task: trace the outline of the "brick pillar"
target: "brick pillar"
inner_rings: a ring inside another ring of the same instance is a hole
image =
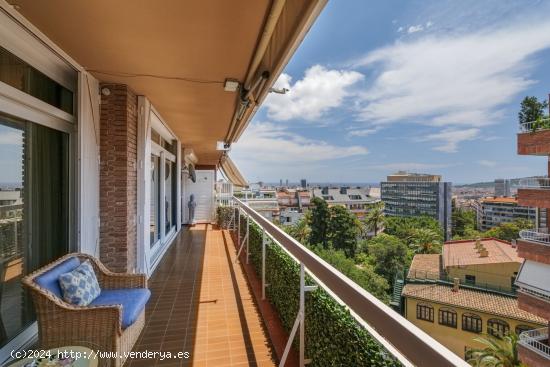
[[[100,259],[111,271],[124,272],[134,272],[136,265],[137,227],[136,229],[137,203],[137,95],[125,85],[115,84],[102,84],[100,123],[100,155],[101,159],[100,170]]]

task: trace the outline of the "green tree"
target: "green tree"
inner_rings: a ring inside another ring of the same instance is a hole
[[[385,217],[384,212],[384,207],[382,201],[373,206],[368,212],[364,219],[364,223],[366,228],[368,232],[373,231],[375,236],[376,236],[381,228],[384,226]]]
[[[461,208],[453,209],[452,216],[452,236],[464,236],[468,230],[475,230],[477,226],[477,219],[476,212],[472,210],[466,210]]]
[[[357,239],[359,232],[359,228],[357,220],[354,214],[346,208],[340,205],[329,208],[330,218],[328,225],[327,232],[328,238],[333,248],[337,250],[343,250],[346,255],[352,259],[355,255],[357,244]]]
[[[414,253],[419,254],[431,254],[440,253],[442,244],[441,239],[440,233],[437,232],[430,228],[414,228],[409,239],[409,243]]]
[[[425,228],[430,229],[437,233],[438,233],[441,243],[443,240],[443,231],[438,221],[428,216],[424,215],[423,216],[411,217],[385,217],[385,226],[384,233],[395,236],[407,243],[413,235],[414,229]]]
[[[510,334],[501,338],[496,338],[489,335],[485,338],[475,338],[474,340],[483,344],[485,348],[472,350],[468,353],[467,360],[469,364],[475,367],[519,367],[526,366],[519,360],[517,348],[519,337],[514,333]]]
[[[385,303],[389,303],[389,285],[385,278],[376,273],[372,265],[366,264],[356,265],[354,261],[346,256],[343,251],[339,251],[334,249],[325,249],[320,246],[312,247],[312,249],[315,253],[337,269],[360,286],[372,294]]]
[[[393,284],[393,279],[396,273],[404,270],[410,257],[408,253],[408,247],[398,237],[382,233],[368,241],[368,252],[371,264],[375,268],[376,273],[381,275],[391,284]]]
[[[302,244],[307,245],[309,238],[311,234],[311,229],[308,223],[308,214],[307,214],[292,225],[284,227],[284,230],[291,236],[295,239]]]
[[[312,199],[311,204],[311,215],[309,223],[311,230],[309,237],[309,244],[314,245],[321,244],[324,248],[328,248],[328,243],[327,232],[328,224],[330,217],[328,206],[326,202],[322,199],[317,197]]]
[[[544,118],[545,110],[548,106],[548,101],[538,101],[537,97],[531,96],[526,96],[521,103],[521,108],[518,114],[518,119],[520,124],[536,121]]]
[[[531,221],[524,219],[518,219],[514,221],[509,223],[503,223],[496,227],[490,229],[483,234],[484,237],[492,237],[507,241],[511,241],[518,238],[521,230],[533,228],[533,224]]]

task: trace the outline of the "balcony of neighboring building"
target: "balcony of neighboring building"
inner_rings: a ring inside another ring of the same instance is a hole
[[[550,282],[547,281],[550,279],[550,265],[532,260],[525,260],[520,269],[515,281],[515,285],[518,289],[518,304],[520,308],[547,320],[550,320]]]
[[[517,151],[519,155],[550,155],[550,117],[539,121],[526,122],[520,125],[520,129],[517,136]]]
[[[541,367],[550,365],[550,346],[548,340],[548,328],[543,328],[524,332],[520,336],[518,351],[521,361],[525,364],[531,367]]]
[[[540,230],[522,230],[520,233],[520,237],[517,241],[518,255],[519,256],[525,259],[547,264],[550,264],[550,234],[547,233]]]
[[[522,206],[544,208],[550,208],[550,178],[545,176],[535,177],[520,180],[517,195],[519,205]]]

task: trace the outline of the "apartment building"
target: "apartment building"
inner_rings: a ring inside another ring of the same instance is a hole
[[[509,223],[519,219],[523,219],[531,221],[534,225],[538,222],[539,227],[546,227],[546,210],[537,210],[537,208],[523,206],[519,206],[517,198],[513,197],[489,197],[489,198],[480,199],[481,209],[477,214],[481,216],[478,221],[481,230],[485,231],[504,223]]]
[[[384,203],[386,215],[391,216],[413,217],[422,215],[426,215],[438,220],[444,232],[445,239],[451,239],[452,201],[452,184],[449,182],[443,182],[440,175],[410,173],[401,171],[387,177],[387,181],[381,183],[381,199]]]
[[[516,282],[518,289],[518,295],[519,307],[544,319],[545,323],[544,327],[522,333],[520,337],[519,356],[528,366],[539,367],[550,365],[550,345],[549,340],[550,312],[550,237],[547,224],[544,228],[538,224],[533,230],[521,230],[518,242],[518,254],[525,260],[519,272]],[[547,175],[542,177],[521,180],[517,196],[519,205],[549,210],[550,206],[550,180]],[[519,155],[525,155],[550,156],[550,129],[542,128],[535,130],[531,127],[532,121],[520,126],[520,131],[517,136],[517,151]],[[544,173],[549,174],[550,170]]]
[[[464,358],[469,349],[484,347],[481,343],[475,342],[474,338],[485,335],[503,335],[510,332],[521,333],[528,330],[535,330],[546,324],[544,319],[520,308],[515,291],[514,281],[523,261],[517,254],[517,249],[507,242],[494,239],[480,239],[482,240],[451,241],[444,244],[442,254],[418,254],[413,258],[402,294],[404,301],[403,313],[408,319],[431,335],[458,355]]]
[[[372,206],[380,201],[380,200],[369,195],[370,188],[360,188],[340,187],[338,188],[326,187],[320,188],[312,188],[312,198],[318,197],[326,201],[329,207],[339,205],[347,208],[356,215],[359,219],[363,218]]]
[[[511,181],[507,179],[495,179],[494,184],[495,185],[494,194],[495,197],[510,197],[511,195]]]
[[[310,202],[310,194],[309,190],[284,188],[277,191],[277,199],[280,211],[279,218],[281,224],[286,225],[291,225],[296,223],[302,218],[309,208]]]

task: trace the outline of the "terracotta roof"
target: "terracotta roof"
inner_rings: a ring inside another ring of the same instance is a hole
[[[461,288],[457,292],[453,292],[451,286],[432,284],[412,284],[408,283],[403,289],[403,296],[412,297],[418,299],[440,303],[452,306],[465,308],[498,316],[545,325],[548,324],[546,320],[530,313],[519,308],[517,298],[500,295],[494,293]]]
[[[409,271],[408,276],[410,278],[424,278],[439,279],[440,275],[441,263],[441,254],[416,254],[413,258]]]
[[[522,263],[524,260],[517,255],[517,249],[513,247],[508,242],[491,238],[486,239],[482,239],[481,243],[488,252],[488,256],[482,258],[475,248],[476,240],[456,241],[450,241],[445,243],[443,247],[443,267],[467,265],[482,264],[508,263],[513,262]]]
[[[517,198],[513,197],[488,197],[490,198],[485,198],[481,200],[482,204],[483,202],[492,203],[513,203],[517,204],[518,202]]]

